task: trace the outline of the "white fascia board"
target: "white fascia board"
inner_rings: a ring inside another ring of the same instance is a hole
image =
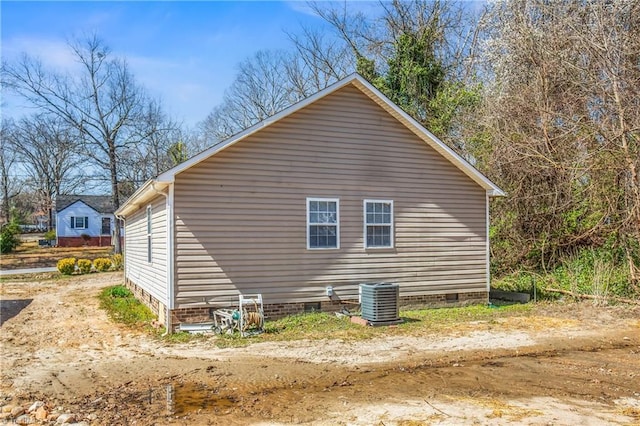
[[[506,196],[503,191],[453,150],[445,144],[412,117],[401,109],[390,100],[380,91],[362,77],[357,76],[353,79],[357,82],[356,86],[360,85],[360,90],[395,117],[415,134],[442,155],[483,188],[489,191],[491,196]]]
[[[160,182],[156,179],[151,179],[144,183],[132,196],[130,196],[114,214],[118,217],[125,217],[133,210],[137,210],[141,205],[146,203],[150,198],[159,193],[171,184],[167,182]]]

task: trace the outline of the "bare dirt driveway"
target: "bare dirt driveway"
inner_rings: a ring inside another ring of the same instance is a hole
[[[640,310],[626,306],[600,308],[588,303],[540,305],[525,316],[470,322],[445,332],[425,330],[355,342],[333,340],[254,343],[242,348],[218,349],[213,338],[171,345],[151,336],[116,325],[98,307],[97,294],[102,287],[122,282],[120,273],[107,273],[61,280],[27,281],[3,279],[0,295],[2,301],[0,403],[4,422],[14,422],[19,411],[37,401],[44,402],[41,424],[73,420],[82,424],[111,425],[303,424],[332,425],[437,425],[484,424],[567,425],[640,424]],[[23,422],[37,420],[33,411],[30,417],[20,416]]]

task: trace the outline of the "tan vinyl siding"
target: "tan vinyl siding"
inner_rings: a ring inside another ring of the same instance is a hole
[[[161,302],[166,304],[168,287],[167,272],[167,228],[166,205],[164,196],[159,196],[140,208],[135,214],[126,219],[125,226],[126,241],[125,246],[125,276]],[[152,219],[152,262],[148,263],[147,240],[147,205],[151,205]]]
[[[175,188],[176,250],[176,308],[237,300],[237,293],[261,292],[266,303],[300,302],[326,300],[325,287],[331,285],[339,298],[357,298],[359,282],[386,281],[400,283],[402,296],[455,292],[486,292],[486,244],[485,191],[357,89],[350,85],[254,134],[176,176]],[[340,220],[340,249],[307,250],[306,198],[339,198]],[[394,247],[364,249],[363,204],[364,199],[394,201]]]

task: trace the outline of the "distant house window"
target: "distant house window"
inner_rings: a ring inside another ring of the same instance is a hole
[[[307,249],[332,249],[339,248],[339,199],[332,199],[308,198],[307,201]]]
[[[70,220],[70,227],[73,229],[84,229],[88,228],[88,217],[71,217]]]
[[[107,217],[103,217],[102,219],[101,230],[101,234],[104,235],[110,235],[111,231],[111,219]]]
[[[146,212],[147,237],[147,262],[150,263],[152,262],[152,211],[151,206],[148,206]]]
[[[365,248],[388,248],[393,247],[393,201],[385,200],[364,200],[364,234]]]

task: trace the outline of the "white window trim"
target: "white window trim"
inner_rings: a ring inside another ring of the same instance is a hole
[[[152,206],[148,205],[146,209],[145,221],[147,246],[147,263],[149,264],[153,263],[153,256],[152,235],[153,225]]]
[[[78,229],[83,230],[89,228],[87,227],[88,217],[86,216],[71,216],[71,229]],[[81,227],[77,225],[77,220],[78,218],[82,218],[83,226]]]
[[[389,249],[395,247],[395,238],[394,201],[392,200],[364,199],[363,202],[363,244],[365,249],[369,249],[373,250],[380,249]],[[382,225],[380,224],[367,224],[367,203],[389,203],[391,208],[391,223],[389,224],[390,228],[390,246],[368,246],[367,241],[367,225],[375,226],[376,225]]]
[[[335,250],[340,249],[340,203],[338,198],[322,198],[308,197],[306,200],[306,245],[308,250]],[[310,232],[309,234],[310,226],[309,218],[310,214],[309,208],[311,200],[312,201],[336,202],[336,247],[311,247],[310,244]]]

